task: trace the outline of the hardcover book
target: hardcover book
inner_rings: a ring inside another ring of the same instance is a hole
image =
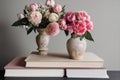
[[[68,67],[70,68],[56,67],[57,68],[53,67],[49,67],[49,65],[46,69],[46,67],[25,67],[25,61],[23,61],[27,58],[23,57],[17,57],[10,62],[4,67],[5,69],[5,77],[64,77],[65,75],[69,78],[108,78],[107,71],[104,67],[100,68],[84,68],[86,67],[82,68],[72,68]]]
[[[70,59],[68,55],[66,54],[59,54],[61,53],[57,54],[50,53],[49,52],[47,56],[42,56],[37,53],[38,52],[33,52],[25,59],[26,65],[26,67],[39,67],[43,68],[41,67],[48,68],[100,68],[104,67],[104,60],[96,55],[95,53],[87,52],[85,54],[84,58],[80,60],[76,60]]]
[[[91,68],[87,69],[89,68],[85,69],[86,68],[82,69],[66,69],[66,76],[70,78],[109,78],[109,76],[107,74],[107,70],[108,69],[104,68],[98,69],[100,68],[96,69],[98,68],[94,69],[89,69]]]
[[[17,57],[14,59],[4,67],[5,69],[5,75],[3,76],[8,77],[63,77],[64,75],[64,69],[60,69],[54,68],[56,69],[46,68],[48,69],[42,68],[26,68],[25,65],[25,60],[24,62],[25,57]]]

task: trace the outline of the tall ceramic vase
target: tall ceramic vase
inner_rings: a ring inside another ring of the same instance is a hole
[[[73,34],[69,40],[68,38],[67,44],[67,48],[69,55],[71,59],[76,59],[76,60],[85,58],[84,57],[84,56],[86,49],[87,45],[86,47],[87,43],[86,45],[86,39],[79,40],[81,39],[79,37],[75,38]]]
[[[49,43],[49,36],[46,32],[45,29],[37,29],[38,33],[39,33],[36,37],[37,46],[38,46],[37,50],[38,50],[40,55],[47,55],[47,52],[48,48],[47,47]]]

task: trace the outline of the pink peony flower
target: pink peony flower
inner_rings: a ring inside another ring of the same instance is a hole
[[[31,23],[35,25],[39,25],[40,22],[41,24],[42,14],[41,13],[37,11],[35,11],[31,12],[31,13],[28,17],[28,19]]]
[[[62,6],[58,4],[54,6],[53,11],[57,13],[61,12],[62,10]]]
[[[60,29],[65,30],[67,29],[67,25],[63,25],[65,26],[61,26]]]
[[[52,7],[56,6],[55,5],[55,1],[53,0],[47,0],[46,5]]]
[[[93,28],[93,22],[88,20],[86,20],[86,27],[88,31],[91,31]]]
[[[88,12],[82,11],[78,11],[80,12],[76,12],[76,17],[79,21],[80,19],[83,20],[90,20],[90,16],[86,13]]]
[[[77,35],[81,35],[85,33],[86,31],[86,23],[84,21],[80,20],[80,21],[75,22],[75,24],[73,24],[73,32],[77,34]]]
[[[65,19],[60,19],[58,22],[60,26],[62,26],[66,25],[66,23]]]
[[[65,19],[61,19],[58,21],[60,29],[66,30],[67,27]]]
[[[76,17],[74,12],[67,12],[65,15],[65,19],[70,22],[72,22],[76,20]]]
[[[73,33],[73,26],[68,26],[66,30],[71,33]]]
[[[30,6],[30,10],[35,11],[38,9],[38,4],[36,3],[31,3]]]
[[[46,28],[46,32],[50,35],[52,36],[56,36],[59,32],[59,24],[55,22],[51,22],[53,23],[49,23]]]

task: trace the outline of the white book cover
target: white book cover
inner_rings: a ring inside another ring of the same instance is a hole
[[[69,78],[109,78],[109,76],[107,74],[107,69],[66,69],[66,76]]]
[[[62,69],[6,69],[5,71],[5,75],[3,76],[8,77],[63,77],[64,75],[64,70]]]
[[[49,68],[51,69],[46,68],[48,69],[42,68],[26,68],[25,66],[25,62],[24,61],[25,57],[17,57],[14,59],[4,67],[5,69],[5,75],[3,76],[8,77],[63,77],[64,75],[64,69],[56,69],[58,68],[53,69]]]

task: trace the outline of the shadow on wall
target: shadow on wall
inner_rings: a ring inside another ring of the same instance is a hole
[[[11,37],[15,35],[11,33],[6,21],[1,21],[0,24],[0,69],[4,67],[10,60],[12,60],[13,57],[17,56],[17,52],[21,51],[20,50],[19,46],[16,45],[18,44],[14,44],[14,41],[16,40],[12,39],[14,37]]]

